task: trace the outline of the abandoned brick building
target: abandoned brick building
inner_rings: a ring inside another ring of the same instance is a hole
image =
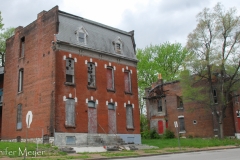
[[[54,137],[54,143],[57,145],[66,145],[70,144],[75,145],[101,143],[107,143],[111,141],[141,144],[139,109],[138,105],[137,74],[136,68],[137,62],[135,49],[134,32],[127,32],[114,28],[80,17],[61,11],[60,11],[57,6],[48,11],[44,11],[38,14],[37,19],[26,27],[19,27],[15,29],[15,35],[7,40],[6,58],[4,78],[4,87],[8,89],[3,91],[4,99],[2,111],[2,128],[1,137],[3,140],[20,138],[21,139],[26,139],[26,115],[28,111],[32,111],[33,117],[32,122],[28,131],[28,138],[40,138],[44,135]]]
[[[1,132],[2,126],[1,128],[2,122],[2,112],[3,98],[3,87],[4,73],[4,67],[0,67],[0,135],[1,137]]]
[[[196,102],[190,103],[184,103],[182,99],[182,92],[181,87],[179,81],[168,82],[164,83],[160,76],[159,80],[155,83],[152,84],[152,87],[146,89],[146,98],[147,117],[149,121],[149,125],[151,129],[155,129],[159,134],[163,134],[167,128],[172,131],[176,134],[176,131],[174,123],[176,120],[178,123],[178,128],[179,132],[182,136],[189,137],[213,137],[218,135],[218,124],[216,121],[216,119],[209,109],[204,108],[202,105]],[[232,107],[227,107],[226,112],[226,118],[224,118],[223,124],[224,128],[223,128],[225,136],[234,136],[239,137],[240,133],[240,108],[238,100],[239,96],[236,96]],[[216,97],[217,99],[217,92]]]

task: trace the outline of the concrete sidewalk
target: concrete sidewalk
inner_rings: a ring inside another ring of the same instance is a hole
[[[72,147],[76,152],[76,153],[91,152],[106,152],[107,150],[102,146],[100,147]]]
[[[91,152],[105,152],[113,148],[115,149],[117,148],[119,151],[122,150],[131,150],[131,148],[135,148],[141,150],[146,149],[150,149],[157,148],[159,147],[144,145],[121,145],[117,146],[85,146],[80,147],[82,146],[77,147],[75,146],[70,148],[72,148],[77,152],[75,153]],[[117,147],[115,148],[113,147]]]

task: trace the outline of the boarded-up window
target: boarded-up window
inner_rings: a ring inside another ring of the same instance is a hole
[[[20,103],[17,107],[17,129],[22,129],[22,106]]]
[[[24,71],[25,70],[21,69],[19,71],[18,86],[18,92],[22,92],[23,90],[23,75]]]
[[[158,102],[158,112],[162,112],[162,107],[163,109],[162,104],[162,99],[159,99]]]
[[[25,37],[23,37],[21,38],[20,47],[20,57],[24,57],[25,47]]]
[[[108,109],[110,110],[114,110],[115,108],[113,103],[108,103]]]
[[[213,89],[212,93],[213,95],[213,100],[214,104],[217,104],[218,102],[217,97],[217,93],[216,89]]]
[[[131,73],[129,71],[125,71],[124,74],[124,78],[125,88],[125,92],[126,92],[130,93],[131,91]]]
[[[112,90],[114,90],[114,72],[113,68],[109,67],[107,69],[107,89]]]
[[[88,86],[91,87],[96,87],[95,71],[95,64],[90,62],[88,64]]]
[[[66,82],[70,83],[74,83],[74,60],[72,59],[68,59],[70,58],[66,59]]]
[[[179,130],[180,132],[185,131],[185,126],[184,117],[179,117]]]
[[[74,127],[75,125],[75,100],[73,99],[67,99],[66,102],[65,110],[66,112],[66,120],[65,125],[69,127]]]
[[[66,145],[76,145],[76,137],[74,136],[66,136]]]
[[[127,105],[126,108],[126,114],[127,124],[127,128],[128,128],[132,129],[133,127],[133,110],[132,105]]]
[[[93,108],[95,108],[95,102],[93,101],[88,101],[88,107]]]

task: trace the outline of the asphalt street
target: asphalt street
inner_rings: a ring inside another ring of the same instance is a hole
[[[240,148],[236,148],[238,149],[232,149],[216,150],[206,151],[196,152],[180,153],[163,155],[153,156],[144,157],[130,158],[125,158],[123,159],[132,160],[170,160],[240,160]]]

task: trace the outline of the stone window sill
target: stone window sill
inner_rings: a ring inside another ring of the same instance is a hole
[[[63,83],[68,86],[75,86],[75,83],[67,82]]]
[[[86,87],[90,90],[97,90],[97,87],[88,86]]]
[[[114,92],[115,94],[116,90],[112,89],[107,89],[107,92]]]
[[[125,94],[133,95],[133,93],[131,92],[126,92],[125,90]]]
[[[180,134],[186,133],[186,131],[179,131]]]

